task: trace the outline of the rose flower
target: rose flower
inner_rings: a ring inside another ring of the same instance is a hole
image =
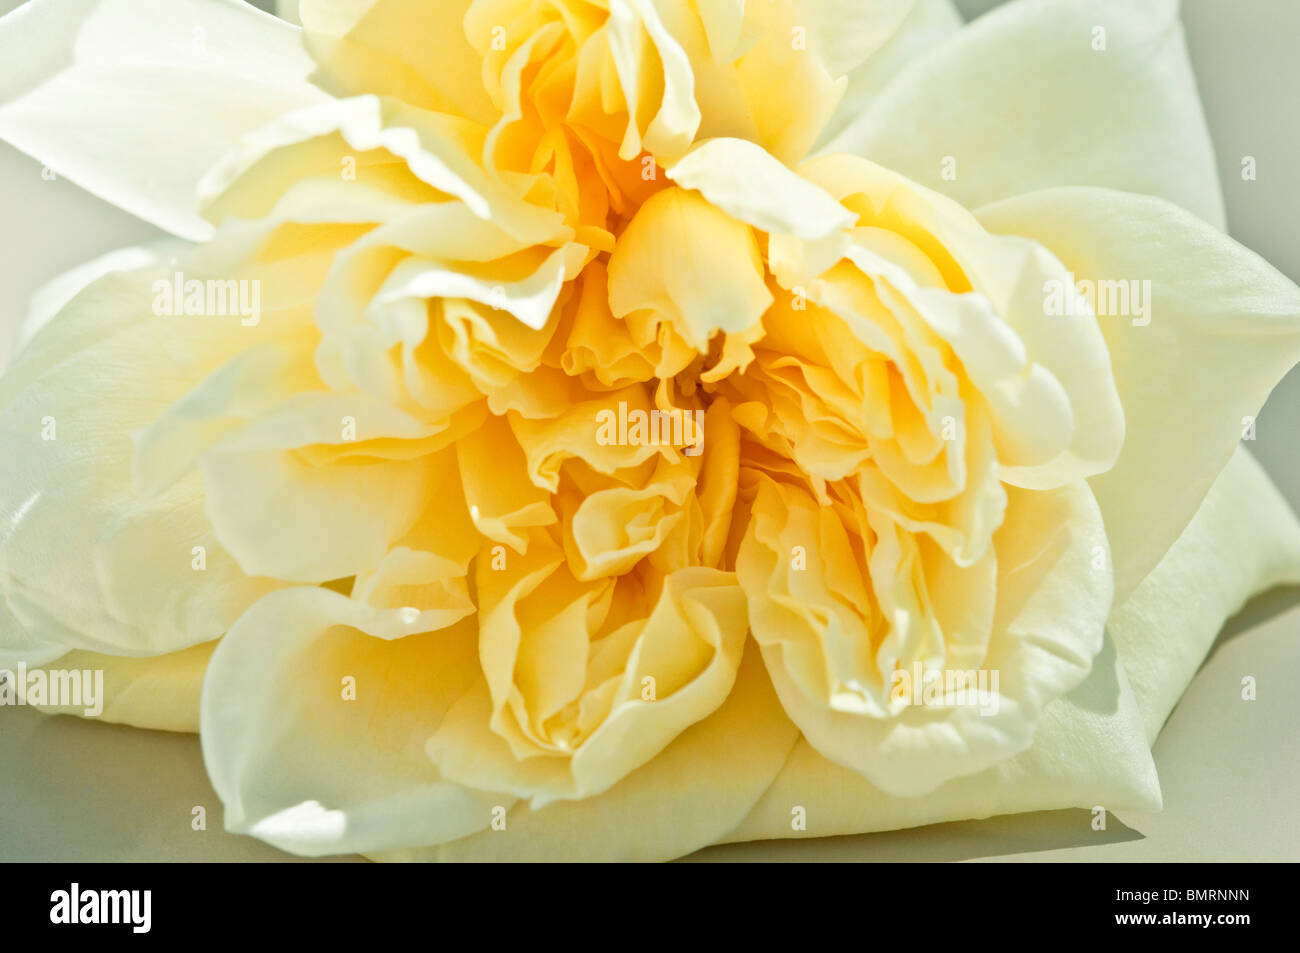
[[[205,32],[164,15],[137,36],[141,4],[99,0],[75,23],[36,0],[0,21],[0,52],[19,49],[38,26],[65,37],[72,60],[24,55],[19,88],[0,101],[0,135],[180,237],[108,258],[38,300],[0,390],[0,663],[104,670],[106,720],[198,733],[227,827],[301,854],[360,852],[386,858],[668,859],[718,841],[855,832],[1062,806],[1155,809],[1161,800],[1149,746],[1227,614],[1260,587],[1300,576],[1300,526],[1236,438],[1300,352],[1300,290],[1225,234],[1211,155],[1172,6],[1020,1],[962,30],[947,3],[709,2],[702,0],[301,0],[301,30],[234,4],[177,3]],[[179,109],[216,105],[208,134],[178,145],[148,131],[119,169],[90,147]],[[1129,125],[1080,159],[1068,132],[1103,122]],[[147,77],[174,81],[139,115],[121,106]],[[1105,61],[1074,50],[1096,16],[1109,30]],[[1140,281],[1121,314],[1096,289]],[[1202,617],[1167,627],[1188,592],[1199,592]],[[1058,99],[1026,99],[1048,61]],[[50,111],[79,121],[63,132],[38,118]],[[1138,119],[1105,113],[1123,95]]]

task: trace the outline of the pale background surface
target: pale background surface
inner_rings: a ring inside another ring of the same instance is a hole
[[[1166,807],[1160,815],[1112,815],[1104,833],[1091,830],[1091,813],[1076,810],[1014,816],[863,836],[732,845],[701,851],[692,860],[1300,860],[1300,619],[1300,586],[1259,597],[1229,623],[1154,746]],[[221,806],[205,777],[197,737],[145,731],[16,709],[0,711],[0,860],[297,860],[255,840],[226,834],[221,828]],[[1232,235],[1300,282],[1300,186],[1294,177],[1300,163],[1300,4],[1289,0],[1184,0],[1183,21],[1218,157]],[[96,255],[152,237],[157,231],[62,181],[44,181],[39,164],[0,143],[0,323],[9,324],[35,287]],[[1253,450],[1296,509],[1300,509],[1299,368],[1278,386],[1259,418]],[[968,18],[999,4],[997,0],[955,0]],[[1243,182],[1238,171],[1244,154],[1257,158],[1258,181]],[[1242,676],[1257,677],[1258,701],[1240,702]],[[191,831],[191,810],[206,807],[208,831]],[[0,14],[19,4],[0,0]],[[7,342],[0,337],[0,366]]]

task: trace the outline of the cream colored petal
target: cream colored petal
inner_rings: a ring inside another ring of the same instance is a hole
[[[0,439],[7,451],[0,459],[0,588],[10,608],[37,640],[115,654],[138,655],[172,651],[217,637],[245,607],[275,584],[269,580],[248,578],[218,542],[204,514],[202,486],[192,473],[151,498],[138,494],[132,484],[133,437],[226,356],[273,325],[269,318],[260,329],[242,327],[238,316],[160,317],[150,313],[155,279],[170,276],[164,269],[106,275],[83,291],[24,348],[0,384]]]
[[[203,174],[240,136],[283,113],[330,98],[306,80],[312,64],[301,48],[298,29],[239,0],[34,0],[0,19],[0,59],[6,66],[0,85],[0,137],[107,201],[185,238],[200,239],[210,236],[212,227],[199,217],[196,187]]]
[[[247,573],[303,582],[324,582],[376,567],[387,551],[419,518],[433,482],[432,462],[421,454],[436,449],[434,429],[363,394],[309,393],[296,396],[213,446],[200,459],[207,513],[217,536]],[[332,458],[315,460],[309,450]]]
[[[782,541],[781,552],[764,561],[760,550],[748,536],[737,560],[737,573],[751,605],[752,624],[779,696],[808,743],[825,757],[863,775],[883,791],[901,797],[927,794],[953,778],[973,774],[1029,748],[1041,710],[1084,680],[1101,646],[1103,629],[1110,608],[1111,582],[1100,516],[1085,484],[1048,492],[1012,490],[1005,521],[993,538],[997,554],[996,609],[986,652],[959,662],[957,654],[925,668],[982,671],[989,694],[976,704],[958,704],[939,713],[915,704],[888,713],[848,706],[835,697],[810,696],[810,654],[832,671],[837,644],[863,646],[869,636],[847,601],[833,599],[819,582],[789,568],[785,547],[800,535]],[[797,585],[817,587],[791,597],[768,588],[794,576]],[[804,532],[809,560],[821,560],[817,541]],[[806,618],[792,610],[811,596],[818,601]],[[948,644],[973,632],[943,632]],[[831,572],[813,561],[809,576]]]
[[[1239,445],[1192,520],[1161,561],[1123,604],[1114,609],[1108,624],[1143,715],[1148,740],[1153,742],[1175,704],[1199,667],[1222,626],[1252,595],[1281,583],[1300,583],[1300,524],[1265,472],[1244,447]]]
[[[855,216],[819,187],[802,178],[756,144],[735,138],[719,138],[700,144],[666,171],[667,176],[683,188],[698,191],[711,204],[738,220],[763,231],[790,235],[810,242],[826,238],[854,224]]]
[[[517,553],[526,548],[526,535],[518,531],[553,524],[556,520],[549,494],[528,480],[526,459],[505,417],[486,418],[483,425],[457,442],[455,449],[469,514],[477,530],[489,539],[510,545]]]
[[[950,0],[915,0],[905,12],[904,17],[879,45],[874,46],[864,60],[852,65],[849,71],[847,88],[814,147],[815,152],[832,140],[847,126],[864,113],[874,99],[905,66],[962,28],[964,24],[962,17]],[[823,27],[833,33],[836,27],[836,18],[826,16]],[[869,45],[879,37],[876,29],[869,28]]]
[[[638,465],[654,456],[677,454],[675,448],[654,446],[647,441],[634,441],[603,438],[602,413],[616,414],[611,408],[626,403],[628,416],[638,411],[647,412],[655,406],[643,387],[632,385],[594,399],[568,403],[560,415],[552,419],[531,419],[512,414],[508,419],[519,445],[525,453],[528,478],[534,486],[555,493],[559,485],[560,472],[566,461],[577,458],[601,473],[611,474],[620,469]]]
[[[849,258],[864,274],[889,283],[878,285],[881,298],[894,308],[910,307],[954,350],[971,382],[989,406],[995,424],[994,437],[1003,480],[1026,487],[1048,489],[1104,471],[1114,462],[1123,441],[1123,421],[1103,342],[1090,315],[1048,326],[1035,311],[1039,278],[1060,273],[1059,265],[1038,245],[1008,242],[1001,247],[980,249],[984,262],[992,268],[974,268],[979,294],[953,295],[943,290],[918,287],[890,261],[861,246],[850,247]]]
[[[508,733],[521,672],[529,669],[517,660],[522,639],[535,633],[522,631],[523,619],[554,616],[565,611],[520,610],[520,601],[537,593],[563,593],[563,580],[530,549],[527,570],[514,569],[499,581],[500,572],[479,566],[479,591],[482,625],[480,643],[485,679],[454,704],[428,746],[428,753],[446,777],[472,787],[509,791],[541,808],[556,800],[579,800],[602,794],[634,770],[658,758],[675,737],[719,708],[732,690],[746,640],[747,625],[744,598],[731,573],[695,566],[666,575],[659,596],[646,617],[629,620],[618,632],[631,643],[624,667],[611,672],[612,710],[580,741],[567,750],[532,751],[522,758]],[[659,687],[651,699],[644,696],[647,678]]]
[[[303,27],[304,46],[318,64],[313,80],[339,95],[373,93],[393,96],[422,108],[453,113],[488,124],[496,117],[480,78],[480,58],[469,43],[462,24],[472,0],[298,0],[291,5]],[[281,16],[288,4],[281,0]]]
[[[693,138],[700,123],[700,110],[694,98],[694,79],[689,57],[665,25],[653,0],[611,0],[608,26],[610,51],[618,74],[629,115],[629,123],[618,155],[626,162],[645,150],[665,162],[674,161],[683,154]],[[643,83],[642,59],[647,55],[646,45],[651,47],[661,69],[653,86]]]
[[[415,609],[427,615],[433,627],[442,628],[475,612],[476,607],[470,593],[467,575],[470,562],[480,549],[480,537],[475,531],[465,499],[460,473],[456,463],[457,447],[448,447],[428,457],[431,484],[425,497],[426,506],[420,518],[407,534],[399,538],[375,568],[358,573],[351,590],[351,597],[380,609]]]
[[[896,310],[909,307],[951,347],[992,411],[1002,479],[1018,486],[1045,489],[1066,485],[1109,469],[1118,455],[1124,438],[1124,421],[1104,338],[1087,303],[1078,297],[1064,265],[1040,244],[1013,236],[989,234],[972,214],[952,200],[869,161],[847,156],[826,156],[805,162],[800,171],[837,199],[862,211],[846,256],[877,284],[881,298]],[[883,255],[860,238],[867,225],[901,232],[923,243],[931,262],[943,272],[946,288],[926,287],[900,265],[887,247]],[[1046,288],[1062,284],[1067,308],[1048,313]]]
[[[249,421],[272,412],[284,402],[305,392],[319,392],[323,387],[315,370],[314,351],[320,336],[316,329],[305,323],[296,329],[289,329],[269,340],[255,342],[204,378],[136,435],[136,452],[133,464],[134,485],[142,494],[158,494],[193,470],[204,452]]]
[[[569,250],[559,249],[552,252],[533,273],[513,281],[501,280],[469,274],[462,268],[427,260],[411,259],[398,266],[378,292],[374,307],[380,309],[393,303],[411,299],[462,298],[507,311],[530,328],[541,329],[549,319],[568,272],[575,272],[581,264],[581,256],[575,262]]]
[[[485,171],[478,162],[487,129],[467,121],[416,109],[404,103],[370,95],[340,100],[331,100],[284,114],[241,138],[207,171],[199,185],[202,203],[214,219],[225,211],[218,201],[226,191],[257,185],[259,176],[268,176],[275,186],[254,191],[262,197],[261,207],[239,207],[240,215],[264,214],[305,169],[290,162],[282,166],[278,150],[336,136],[358,153],[380,150],[403,161],[413,177],[434,189],[463,201],[478,217],[487,219],[522,241],[545,241],[555,234],[560,220],[558,214],[526,203],[511,188]],[[340,174],[342,153],[333,159],[333,174]]]
[[[13,613],[6,599],[0,598],[0,669],[14,670],[20,663],[28,665],[42,665],[67,653],[67,643],[75,639],[75,633],[61,624],[55,624],[47,617],[41,620],[40,631],[36,631],[36,626],[30,619],[25,622]]]
[[[102,675],[102,693],[97,700],[98,713],[87,714],[86,705],[42,706],[46,712],[92,717],[108,722],[126,724],[141,728],[196,733],[199,729],[199,702],[205,671],[217,642],[207,642],[185,649],[148,658],[131,658],[84,651],[72,651],[50,662],[46,669],[92,673],[92,685]]]
[[[766,677],[755,646],[748,648],[729,696],[715,712],[685,730],[653,759],[601,795],[574,801],[558,801],[536,811],[522,803],[509,813],[504,830],[488,830],[437,849],[414,848],[375,857],[384,860],[511,861],[658,861],[674,859],[717,840],[748,812],[779,772],[798,736],[795,727],[786,719]]]
[[[1224,213],[1212,148],[1188,59],[1176,0],[1125,1],[1017,0],[984,15],[904,68],[863,114],[821,150],[866,156],[971,207],[1053,186],[1100,186],[1160,196],[1175,202],[1222,229]]]
[[[816,0],[797,5],[802,19],[806,22],[810,44],[833,77],[848,74],[881,47],[894,35],[914,4],[914,0]]]
[[[1113,645],[1107,640],[1086,681],[1044,709],[1031,748],[975,775],[954,779],[922,797],[893,797],[858,775],[823,758],[806,742],[799,742],[777,779],[742,824],[721,840],[725,842],[788,837],[816,837],[889,830],[998,815],[1073,807],[1156,812],[1161,806],[1159,783],[1143,730],[1142,717]],[[792,830],[795,808],[802,808],[806,829]]]
[[[252,607],[213,652],[202,696],[199,727],[209,779],[226,807],[225,824],[229,831],[250,834],[294,854],[315,855],[382,849],[461,838],[491,824],[493,807],[510,808],[512,798],[467,790],[442,780],[423,752],[424,744],[454,700],[478,674],[474,620],[430,633],[428,614],[404,610],[376,610],[326,589],[304,588],[282,591]]]
[[[849,22],[835,23],[837,2],[800,3],[795,0],[776,0],[745,5],[745,31],[752,39],[734,66],[756,128],[756,141],[782,161],[793,164],[805,156],[831,116],[847,85],[847,77],[833,73],[826,58],[850,62],[863,52],[858,43],[872,28],[871,16],[883,8],[898,8],[887,0],[872,3]],[[832,42],[832,32],[838,28],[840,36]]]
[[[14,340],[14,355],[29,341],[82,290],[99,278],[114,271],[130,271],[160,264],[187,246],[185,242],[173,239],[161,239],[144,245],[118,249],[77,266],[40,286],[31,296]],[[5,369],[0,364],[0,374]]]
[[[1300,289],[1261,258],[1187,212],[1159,198],[1084,188],[1051,190],[1018,197],[980,210],[979,219],[992,231],[1027,236],[1041,242],[1063,262],[1075,280],[1091,282],[1128,433],[1115,467],[1090,480],[1103,513],[1115,563],[1117,601],[1122,601],[1157,563],[1189,522],[1274,385],[1300,358]]]

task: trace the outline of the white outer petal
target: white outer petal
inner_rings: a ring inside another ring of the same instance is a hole
[[[723,839],[722,843],[772,838],[858,834],[1006,814],[1103,805],[1109,810],[1159,811],[1162,801],[1155,766],[1143,733],[1142,718],[1113,644],[1107,640],[1087,679],[1072,692],[1045,707],[1031,748],[978,774],[951,780],[936,790],[919,797],[893,797],[870,783],[867,779],[820,756],[806,741],[799,742],[777,779],[742,824]],[[791,805],[804,806],[808,825],[805,832],[791,831]]]
[[[1060,188],[1018,196],[981,209],[976,215],[989,230],[1030,237],[1050,249],[1078,281],[1149,281],[1145,315],[1103,314],[1096,319],[1104,336],[1127,427],[1126,440],[1114,467],[1090,480],[1105,519],[1115,565],[1117,602],[1123,600],[1160,560],[1192,518],[1241,437],[1244,418],[1256,414],[1273,387],[1300,358],[1300,288],[1255,254],[1174,204],[1158,198],[1094,188]]]
[[[399,673],[411,664],[437,664],[436,639],[468,639],[457,650],[457,660],[473,663],[476,626],[430,633],[429,614],[375,609],[323,588],[300,588],[282,591],[251,606],[218,645],[209,664],[200,704],[200,732],[207,772],[226,809],[226,829],[255,836],[282,849],[309,856],[379,850],[464,837],[491,824],[493,806],[510,807],[515,801],[507,796],[474,791],[443,781],[423,753],[424,742],[460,689],[454,673],[396,685],[386,682],[385,673]],[[327,652],[341,638],[350,639],[355,650],[336,657]],[[355,700],[342,699],[342,677],[355,677]]]
[[[883,43],[874,48],[861,62],[852,65],[848,73],[848,83],[843,96],[821,134],[813,154],[819,152],[822,144],[832,141],[843,129],[863,114],[873,101],[903,67],[962,28],[963,19],[950,0],[915,0],[903,19]],[[832,17],[826,27],[833,30],[836,24]]]
[[[196,185],[206,169],[245,133],[290,110],[330,98],[305,79],[314,66],[301,48],[298,29],[239,0],[33,0],[0,19],[0,137],[102,198],[179,236],[197,240],[209,237],[213,228],[198,216]]]
[[[1170,199],[1222,229],[1225,216],[1212,147],[1186,51],[1176,0],[1015,0],[987,14],[905,66],[862,115],[821,150],[867,156],[971,207],[1052,186],[1091,185],[1146,193]],[[1105,29],[1106,50],[1092,49],[1095,27]],[[955,177],[944,175],[946,156],[956,161]]]
[[[1194,518],[1160,563],[1124,603],[1114,610],[1108,623],[1145,721],[1148,740],[1153,742],[1175,704],[1199,668],[1224,623],[1253,595],[1280,583],[1300,583],[1300,523],[1265,472],[1244,447],[1239,445]]]

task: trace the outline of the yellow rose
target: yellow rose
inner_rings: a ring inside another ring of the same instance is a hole
[[[718,841],[853,832],[1064,806],[1153,809],[1161,800],[1149,746],[1224,617],[1257,588],[1300,575],[1300,526],[1237,440],[1237,428],[1300,355],[1300,290],[1224,235],[1214,170],[1171,4],[1104,4],[1111,44],[1103,62],[1070,47],[1089,14],[1048,0],[1016,3],[960,32],[946,2],[481,1],[303,0],[298,31],[234,5],[207,10],[201,50],[166,16],[135,37],[139,6],[104,0],[78,25],[38,0],[0,22],[0,52],[17,51],[36,26],[78,37],[71,65],[32,52],[18,59],[23,91],[0,103],[0,135],[197,244],[161,244],[91,266],[76,294],[50,292],[1,384],[0,587],[0,662],[105,670],[105,719],[199,733],[228,827],[301,854],[360,852],[390,858],[670,858]],[[158,116],[126,117],[113,93],[141,80],[98,59],[106,42],[179,85],[168,96],[214,110],[209,136],[104,166],[86,145]],[[1123,133],[1141,168],[1064,155],[1065,129],[1101,120],[1121,88],[1141,119]],[[104,115],[68,134],[34,116],[60,112],[93,77]],[[1016,96],[1041,57],[1057,70],[1064,115]],[[1158,619],[1189,590],[1210,609],[1175,641]],[[1008,109],[1028,128],[1014,161],[1002,162]],[[1096,290],[1135,280],[1123,314]],[[232,75],[250,102],[245,114],[217,88]],[[1129,92],[1137,62],[1151,81]]]

